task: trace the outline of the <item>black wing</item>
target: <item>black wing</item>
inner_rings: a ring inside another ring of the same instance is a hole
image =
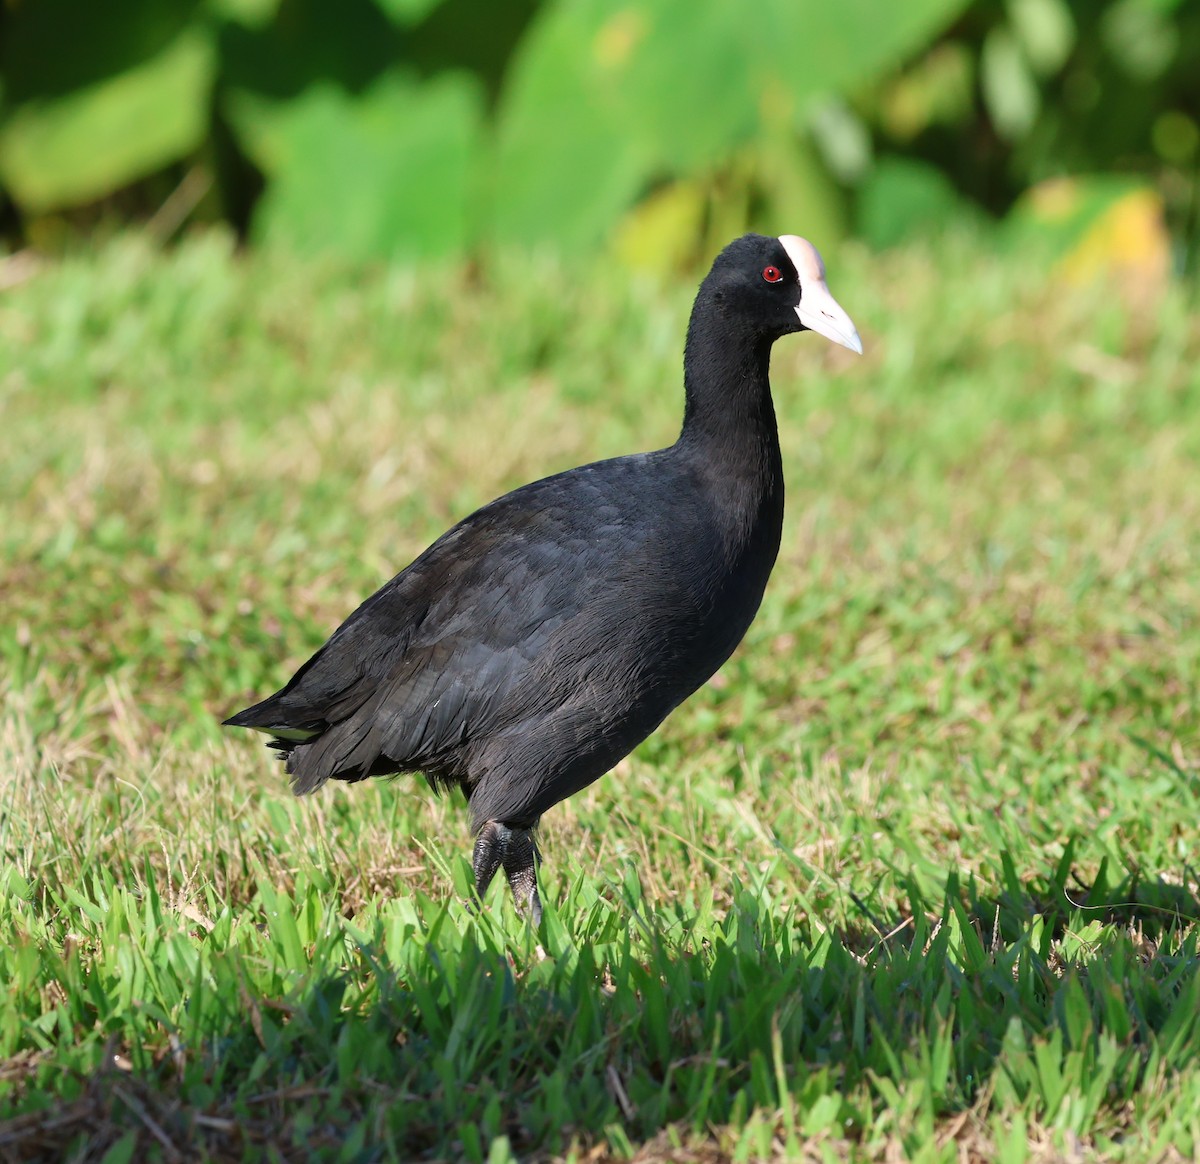
[[[410,770],[458,780],[468,777],[463,763],[472,743],[552,714],[590,677],[606,686],[610,715],[619,718],[622,704],[637,700],[637,675],[643,660],[666,657],[646,636],[671,637],[662,617],[646,619],[619,598],[632,590],[621,584],[632,572],[644,575],[634,592],[646,594],[672,624],[684,625],[696,610],[672,584],[673,578],[697,576],[664,554],[663,522],[651,518],[642,485],[648,455],[584,467],[525,487],[482,508],[444,535],[406,569],[365,601],[279,693],[225,721],[228,725],[260,729],[276,737],[275,745],[286,753],[296,793],[310,792],[332,777],[353,780],[376,774]]]

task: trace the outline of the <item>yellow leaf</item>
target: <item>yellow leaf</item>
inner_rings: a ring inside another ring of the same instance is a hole
[[[635,9],[626,9],[612,15],[597,32],[593,45],[593,53],[598,64],[607,69],[617,69],[626,62],[647,33],[647,23],[644,13]]]
[[[701,234],[707,196],[706,188],[698,180],[682,180],[668,184],[651,195],[627,214],[617,229],[615,247],[618,256],[628,267],[663,273],[684,267],[691,258]]]
[[[1170,267],[1170,240],[1164,223],[1162,199],[1155,191],[1142,187],[1132,191],[1116,200],[1092,222],[1082,237],[1058,265],[1059,273],[1073,283],[1085,283],[1110,272],[1133,278],[1140,283],[1158,284],[1166,280]]]

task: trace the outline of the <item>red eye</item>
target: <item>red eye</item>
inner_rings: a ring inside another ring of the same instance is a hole
[[[782,275],[779,269],[774,266],[767,266],[762,273],[764,280],[770,283],[776,283],[782,279]]]

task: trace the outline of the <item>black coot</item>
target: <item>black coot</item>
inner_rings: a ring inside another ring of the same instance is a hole
[[[469,515],[360,606],[280,692],[224,721],[271,734],[298,794],[313,792],[331,778],[352,782],[379,775],[421,771],[434,786],[460,785],[470,804],[477,892],[481,897],[502,865],[519,906],[540,920],[533,832],[543,812],[605,774],[718,669],[738,644],[756,612],[779,547],[784,498],[780,452],[768,377],[770,350],[777,337],[808,329],[861,353],[857,330],[826,288],[822,263],[813,245],[798,237],[746,235],[725,247],[701,285],[690,319],[684,357],[685,409],[681,435],[669,448],[589,464],[521,487]]]

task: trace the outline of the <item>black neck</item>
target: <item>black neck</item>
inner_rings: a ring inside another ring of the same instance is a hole
[[[778,550],[783,513],[784,493],[781,457],[768,377],[771,340],[723,317],[719,302],[704,302],[703,293],[692,313],[685,350],[685,415],[676,451],[709,486],[711,511],[722,532],[728,557],[740,559],[749,553],[763,567],[763,585]]]
[[[685,409],[679,445],[702,450],[703,456],[750,473],[769,473],[778,463],[778,437],[768,375],[772,339],[740,325],[740,321],[724,318],[718,303],[701,294],[693,310],[686,341],[684,361]]]

